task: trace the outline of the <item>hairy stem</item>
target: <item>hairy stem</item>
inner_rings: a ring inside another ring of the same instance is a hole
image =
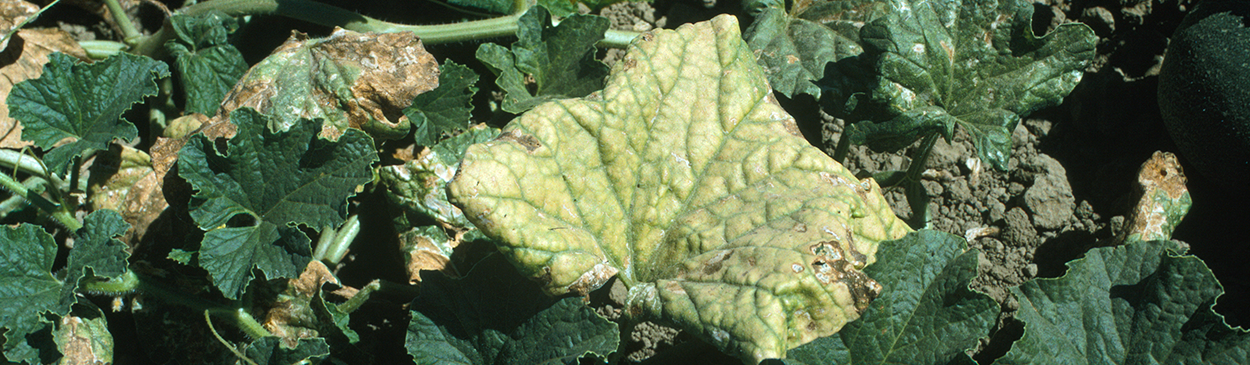
[[[50,215],[53,219],[66,228],[75,231],[83,226],[74,218],[72,214],[65,209],[64,205],[58,205],[46,199],[15,180],[7,174],[0,173],[0,185],[11,192],[16,196],[22,197]]]
[[[141,34],[130,20],[125,10],[121,6],[118,0],[103,0],[110,13],[114,21],[122,32],[125,40],[128,43],[139,38]]]

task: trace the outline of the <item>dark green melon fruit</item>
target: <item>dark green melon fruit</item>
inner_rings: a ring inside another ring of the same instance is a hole
[[[1158,98],[1163,120],[1181,153],[1199,173],[1223,186],[1243,191],[1250,186],[1250,26],[1250,0],[1207,0],[1202,2],[1187,15],[1172,37],[1159,75]]]

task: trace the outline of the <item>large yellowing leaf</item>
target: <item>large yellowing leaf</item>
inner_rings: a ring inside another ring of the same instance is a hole
[[[874,180],[860,180],[802,138],[793,118],[776,104],[764,75],[730,15],[708,21],[643,35],[630,46],[626,57],[616,65],[602,94],[542,104],[510,123],[496,140],[469,147],[456,178],[449,185],[449,196],[478,228],[499,242],[499,250],[524,273],[540,281],[549,294],[591,291],[616,274],[630,289],[627,315],[656,317],[677,324],[748,363],[784,356],[786,350],[835,332],[860,313],[882,288],[859,270],[874,261],[878,241],[901,237],[909,229],[890,212]]]

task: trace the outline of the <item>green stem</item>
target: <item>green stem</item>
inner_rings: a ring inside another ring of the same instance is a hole
[[[40,177],[53,183],[55,189],[63,189],[67,188],[62,180],[48,173],[40,159],[15,150],[0,149],[0,164],[6,165],[15,168],[20,171]]]
[[[840,164],[845,165],[847,155],[849,152],[850,139],[846,132],[849,128],[844,126],[843,131],[839,136],[832,158]],[[849,126],[849,121],[845,125]]]
[[[64,206],[55,204],[32,191],[6,174],[0,173],[0,185],[9,190],[15,195],[25,199],[46,212],[55,220],[62,225],[72,231],[77,230],[83,226],[66,210]]]
[[[258,338],[273,335],[242,308],[228,306],[201,300],[194,296],[162,285],[147,277],[137,274],[133,271],[128,271],[119,278],[101,280],[93,278],[80,281],[80,291],[93,294],[117,296],[137,291],[148,297],[154,297],[165,303],[186,307],[196,312],[208,312],[235,325],[252,338]]]
[[[394,301],[403,302],[409,302],[419,294],[419,288],[415,286],[380,280],[374,280],[361,289],[353,296],[343,303],[338,305],[338,309],[345,313],[351,313],[358,309],[374,294],[381,294],[385,296],[399,298]]]
[[[357,215],[353,214],[344,222],[342,227],[335,233],[333,239],[330,243],[325,251],[326,256],[321,258],[332,264],[337,265],[342,260],[351,244],[360,232],[360,223]]]
[[[112,16],[115,22],[123,33],[125,41],[128,43],[139,38],[141,34],[130,20],[126,13],[117,0],[104,0],[105,4]]]
[[[84,49],[89,57],[97,60],[101,60],[120,53],[127,49],[129,46],[123,43],[113,41],[97,40],[88,40],[86,41],[78,41],[79,45]]]
[[[926,228],[930,222],[927,206],[930,200],[920,180],[928,159],[939,135],[934,133],[925,137],[917,150],[915,150],[903,184],[908,202],[912,209],[912,213],[909,225],[914,229]]]

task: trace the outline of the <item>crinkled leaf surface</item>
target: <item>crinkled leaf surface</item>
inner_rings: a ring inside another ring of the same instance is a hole
[[[434,146],[441,138],[444,133],[450,134],[468,127],[473,107],[472,98],[477,90],[475,86],[479,76],[466,66],[447,60],[439,69],[438,88],[417,95],[410,106],[402,110],[414,127],[414,137],[417,144],[424,146]]]
[[[499,249],[527,275],[541,281],[547,293],[588,292],[617,274],[630,288],[630,306],[636,312],[669,320],[749,363],[783,355],[787,349],[833,333],[858,315],[880,287],[859,270],[875,260],[877,241],[901,237],[909,229],[891,213],[873,180],[859,180],[803,138],[794,121],[773,99],[764,75],[739,33],[737,20],[722,15],[710,21],[651,33],[636,40],[615,70],[600,99],[564,100],[541,105],[511,122],[497,140],[469,147],[456,179],[448,185],[449,195],[479,229],[499,241]]]
[[[67,261],[64,279],[59,279],[51,273],[57,247],[51,236],[35,225],[23,224],[16,228],[0,226],[0,249],[7,253],[0,264],[0,327],[6,328],[4,351],[10,361],[39,363],[39,351],[26,342],[25,336],[52,325],[42,317],[46,314],[65,316],[78,299],[76,292],[79,280],[91,269],[95,276],[116,277],[127,271],[127,254],[125,245],[112,238],[124,233],[129,227],[115,211],[101,210],[89,214],[84,220],[84,226],[77,233],[78,237]]]
[[[977,250],[967,250],[965,241],[959,237],[938,231],[920,230],[897,240],[882,242],[878,251],[878,261],[863,270],[885,287],[880,295],[858,320],[848,324],[836,335],[819,339],[789,351],[781,363],[792,364],[946,364],[976,345],[978,339],[987,335],[997,319],[999,312],[998,304],[986,295],[969,289],[968,284],[977,274],[978,256]]]
[[[417,364],[576,364],[578,359],[590,353],[605,357],[617,349],[620,336],[617,324],[601,317],[575,297],[556,300],[544,295],[537,284],[524,278],[500,255],[491,255],[478,263],[464,279],[451,279],[440,273],[427,272],[428,279],[421,284],[422,292],[411,304],[413,309],[405,346]]]
[[[25,81],[14,86],[7,100],[11,117],[21,122],[24,127],[23,137],[32,141],[47,152],[42,159],[55,173],[63,173],[73,159],[88,150],[105,150],[114,139],[130,140],[137,136],[137,130],[133,124],[120,118],[124,112],[147,96],[154,96],[157,91],[156,79],[169,76],[169,72],[165,63],[145,57],[122,53],[91,64],[79,63],[72,57],[55,52],[39,78]],[[53,148],[61,141],[68,138],[73,141]]]
[[[215,114],[227,92],[235,85],[247,70],[248,66],[241,53],[232,45],[228,43],[227,36],[238,28],[237,20],[219,11],[215,11],[199,16],[174,15],[170,19],[170,24],[177,38],[166,42],[165,47],[175,57],[177,70],[183,84],[186,100],[185,113],[199,113],[210,116]]]
[[[822,90],[815,82],[825,77],[828,64],[863,54],[863,48],[858,44],[860,28],[865,24],[881,16],[886,11],[888,3],[877,0],[819,0],[813,1],[794,2],[789,10],[785,9],[783,3],[775,2],[762,9],[750,26],[743,34],[751,48],[760,52],[759,62],[764,68],[774,90],[788,97],[806,93],[820,99]]]
[[[296,346],[292,349],[285,346],[281,338],[274,336],[267,336],[253,341],[244,352],[247,358],[260,365],[279,365],[309,363],[316,363],[330,355],[330,347],[323,338],[311,338],[299,339]]]
[[[494,43],[484,44],[477,49],[476,57],[490,68],[498,76],[495,83],[506,92],[502,105],[503,110],[512,113],[521,113],[547,101],[564,98],[584,96],[603,88],[608,67],[595,59],[595,44],[603,38],[603,34],[609,27],[609,21],[603,17],[587,15],[575,15],[565,19],[557,26],[551,26],[551,17],[547,10],[540,6],[535,6],[527,11],[518,21],[517,39],[510,50]]]
[[[438,84],[438,64],[412,32],[375,34],[336,29],[329,37],[309,40],[305,34],[295,34],[269,56],[252,67],[226,97],[222,104],[225,113],[243,107],[252,107],[271,118],[271,129],[284,130],[302,119],[321,119],[326,123],[325,136],[333,137],[349,128],[362,129],[378,140],[405,137],[411,126],[407,119],[391,117],[403,115],[402,110],[410,105],[418,94],[434,89]]]
[[[1024,322],[1024,334],[998,363],[1091,364],[1152,364],[1163,363],[1244,364],[1250,361],[1250,332],[1229,327],[1221,316],[1211,311],[1215,300],[1223,291],[1213,274],[1201,260],[1194,256],[1178,254],[1179,247],[1172,241],[1147,241],[1092,249],[1082,258],[1068,263],[1069,271],[1060,278],[1032,280],[1010,290],[1021,302],[1016,318]]]
[[[315,229],[326,226],[337,226],[344,221],[348,198],[356,194],[356,188],[372,180],[371,165],[377,158],[371,137],[357,130],[347,130],[335,143],[318,138],[319,123],[305,121],[292,125],[287,132],[272,132],[266,126],[271,122],[254,110],[246,108],[230,113],[239,133],[228,142],[228,151],[217,151],[212,140],[200,135],[193,136],[179,153],[178,173],[198,190],[189,204],[190,214],[206,233],[199,249],[199,265],[209,272],[215,285],[229,298],[238,298],[252,277],[252,268],[260,268],[268,279],[296,277],[310,260],[309,238],[294,226],[304,224]],[[238,215],[247,215],[244,224],[231,220]]]
[[[896,114],[893,119],[875,124],[856,123],[850,132],[858,143],[867,142],[875,149],[891,150],[903,147],[925,134],[941,131],[948,137],[957,124],[971,135],[981,159],[1005,171],[1011,148],[1010,134],[1021,117],[1043,107],[1059,103],[1079,82],[1086,66],[1092,59],[1098,38],[1089,27],[1079,23],[1064,24],[1042,37],[1035,36],[1031,26],[1033,9],[1031,1],[1016,0],[890,0],[891,12],[861,29],[861,38],[866,48],[880,54],[877,69],[880,75],[872,99],[888,104]]]
[[[499,134],[499,129],[478,125],[456,136],[440,142],[418,158],[401,165],[384,166],[378,169],[379,181],[387,187],[387,195],[391,202],[402,208],[406,216],[405,223],[421,221],[421,216],[427,216],[437,221],[457,227],[472,227],[471,223],[465,218],[461,210],[447,201],[446,185],[454,177],[465,150],[469,145],[490,140]],[[396,227],[403,230],[411,227]]]

